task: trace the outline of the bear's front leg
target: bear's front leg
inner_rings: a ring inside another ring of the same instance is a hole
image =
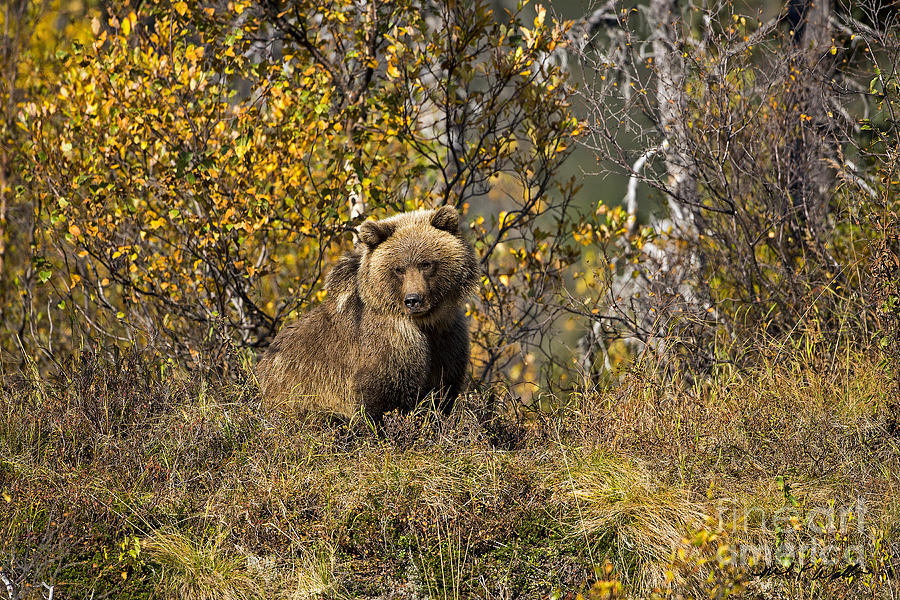
[[[448,327],[429,332],[430,370],[428,388],[438,393],[438,406],[445,415],[450,413],[459,394],[465,389],[470,355],[468,324],[461,309],[456,314],[454,319]]]
[[[380,423],[385,413],[397,409],[404,413],[413,409],[423,393],[428,373],[428,343],[423,334],[406,319],[367,311],[363,316],[360,328],[360,345],[357,365],[352,374],[351,383],[352,397],[376,423]]]
[[[366,414],[376,423],[380,424],[385,413],[398,409],[403,413],[407,413],[414,408],[421,395],[423,375],[422,369],[409,365],[399,368],[391,368],[392,364],[388,363],[365,365],[357,368],[352,377],[351,390],[353,396],[365,410]]]

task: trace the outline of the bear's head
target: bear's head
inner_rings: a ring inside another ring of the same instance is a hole
[[[459,229],[459,214],[453,207],[443,206],[435,210],[422,210],[399,214],[380,221],[368,221],[361,224],[358,229],[362,257],[358,277],[358,285],[361,298],[366,305],[378,311],[408,317],[423,324],[439,321],[455,314],[455,308],[476,289],[479,278],[476,255],[470,244],[463,239]]]

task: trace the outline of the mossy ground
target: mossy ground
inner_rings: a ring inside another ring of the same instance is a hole
[[[900,543],[900,439],[890,364],[871,353],[824,347],[804,352],[768,348],[751,370],[723,370],[692,383],[660,378],[645,364],[619,374],[616,385],[584,390],[559,400],[552,411],[509,410],[514,401],[492,391],[472,391],[447,419],[425,410],[406,417],[390,416],[377,436],[364,424],[308,423],[262,410],[253,380],[193,378],[160,368],[160,364],[132,352],[111,363],[85,353],[53,376],[39,377],[33,369],[5,369],[0,407],[0,564],[23,598],[38,598],[52,584],[56,598],[461,598],[619,597],[725,597],[855,598],[897,595]]]

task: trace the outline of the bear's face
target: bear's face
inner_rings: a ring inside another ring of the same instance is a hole
[[[447,308],[454,308],[475,289],[478,280],[476,257],[471,247],[459,234],[458,214],[454,208],[446,206],[433,211],[417,211],[399,215],[380,221],[363,223],[359,228],[359,237],[364,247],[358,283],[361,296],[367,305],[380,311],[407,317],[422,323],[433,322],[449,316]]]
[[[394,275],[393,296],[402,299],[402,306],[411,317],[424,316],[433,308],[433,304],[437,299],[433,291],[436,287],[435,276],[439,266],[437,257],[420,255],[413,260],[392,261],[391,271]]]

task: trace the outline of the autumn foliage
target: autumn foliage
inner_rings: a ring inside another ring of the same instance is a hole
[[[480,293],[467,306],[473,329],[475,381],[528,382],[528,394],[544,383],[567,389],[649,350],[668,366],[703,374],[721,364],[743,363],[749,343],[807,332],[889,347],[896,339],[898,102],[896,15],[874,2],[785,10],[771,18],[701,5],[695,15],[668,0],[654,0],[638,11],[605,4],[577,22],[560,22],[539,5],[504,14],[481,2],[312,3],[307,1],[91,3],[17,0],[3,18],[10,33],[4,41],[0,170],[0,345],[15,361],[55,360],[83,347],[149,347],[190,367],[228,367],[264,348],[285,321],[323,298],[323,272],[353,241],[354,229],[363,219],[447,203],[459,208],[481,263]],[[577,142],[590,149],[601,168],[629,182],[624,199],[599,188],[574,200],[578,183],[562,178],[560,167]],[[664,208],[649,217],[638,213],[638,188]]]
[[[373,3],[361,11],[354,2],[334,3],[324,10],[312,4],[155,2],[132,9],[127,4],[84,15],[81,39],[62,44],[47,64],[54,77],[28,89],[13,109],[15,190],[6,192],[14,207],[16,258],[4,267],[5,293],[5,350],[75,348],[89,342],[149,344],[172,356],[217,362],[235,349],[264,347],[288,316],[322,298],[321,277],[334,257],[350,246],[353,227],[366,217],[450,203],[467,214],[483,270],[482,296],[469,306],[477,324],[478,376],[485,377],[505,366],[540,327],[534,307],[557,290],[561,269],[578,257],[567,241],[572,184],[562,184],[556,175],[579,127],[569,110],[566,76],[547,54],[565,42],[565,28],[540,10],[531,24],[514,15],[495,17],[482,2],[423,6],[416,2]],[[38,6],[29,7],[18,25],[28,37],[33,31]],[[41,52],[31,44],[22,54]]]

